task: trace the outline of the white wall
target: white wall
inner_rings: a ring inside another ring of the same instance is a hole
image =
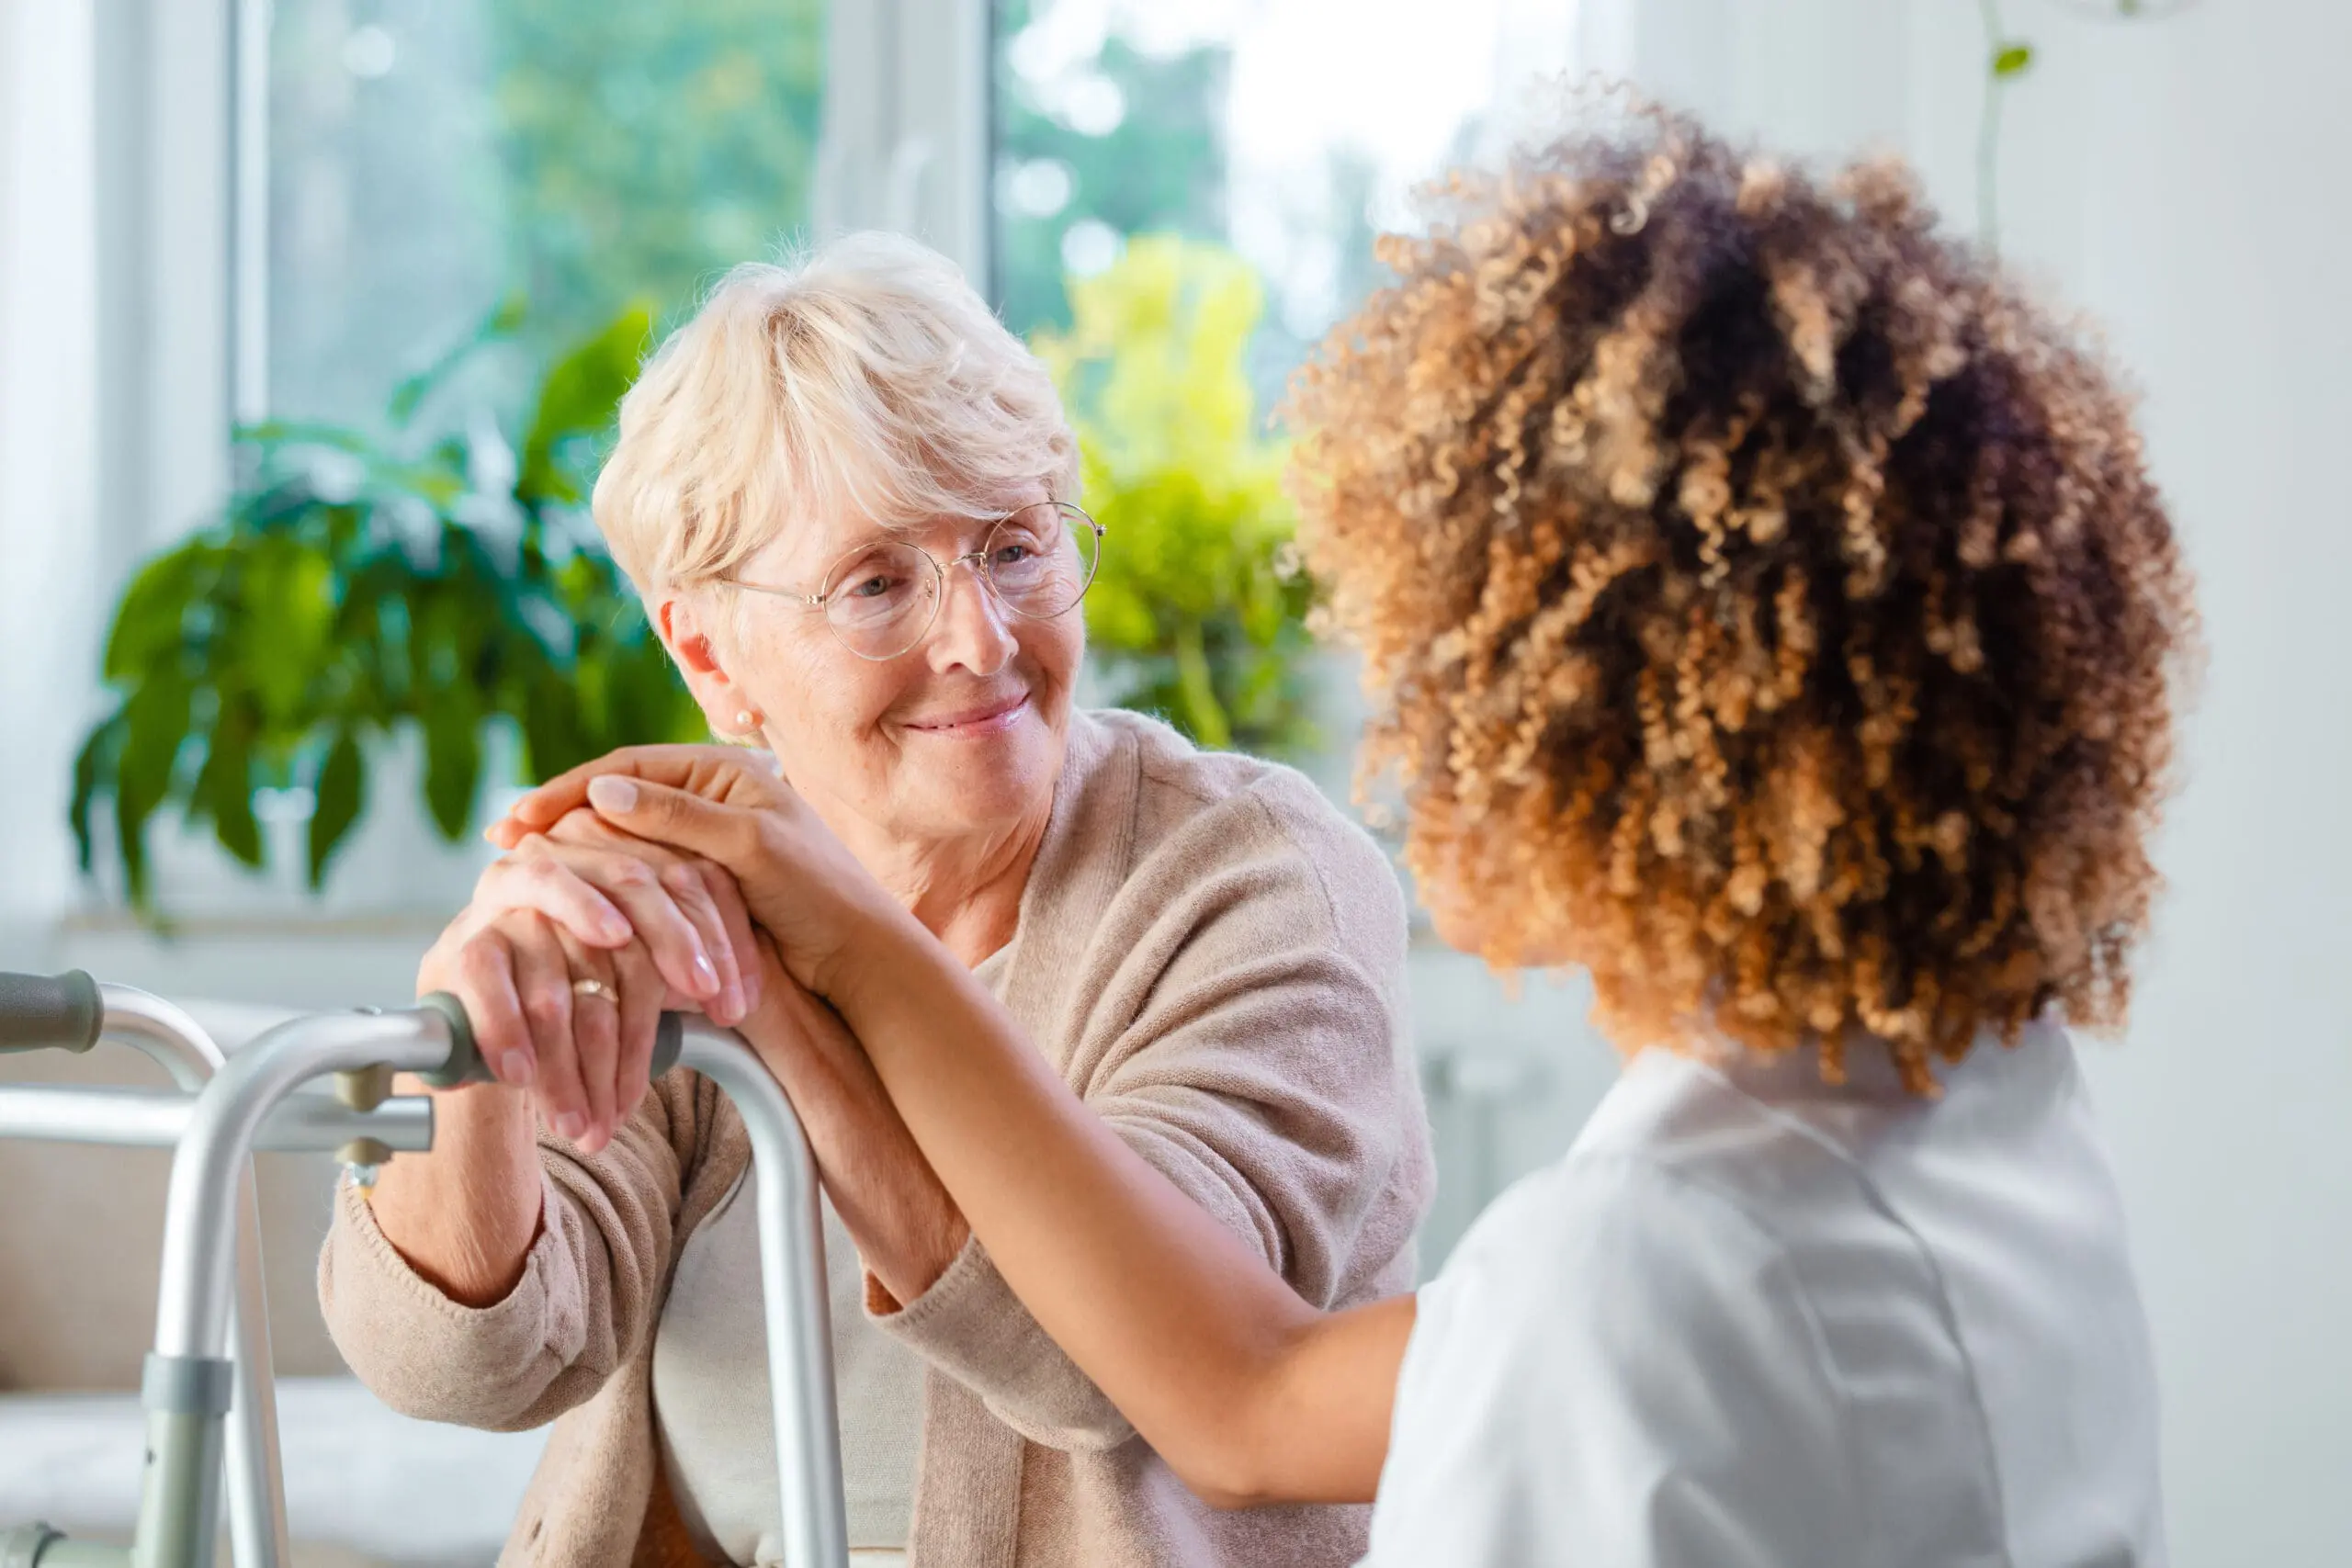
[[[62,828],[80,705],[57,700],[62,671],[71,670],[76,692],[93,686],[80,672],[94,667],[98,592],[96,463],[96,217],[91,174],[95,155],[88,85],[94,39],[91,6],[70,0],[0,0],[0,737],[9,756],[0,770],[0,952],[9,933],[46,919],[66,897],[72,870]]]
[[[2006,23],[2041,56],[2010,97],[2002,175],[2004,252],[2063,299],[2090,310],[2142,389],[2154,463],[2199,574],[2212,662],[2188,730],[2187,778],[2161,848],[2172,886],[2145,955],[2129,1038],[2088,1052],[2132,1220],[2164,1378],[2170,1507],[2177,1560],[2185,1564],[2335,1565],[2352,1561],[2352,1517],[2340,1494],[2352,1467],[2352,1027],[2338,971],[2352,942],[2352,705],[2341,649],[2352,615],[2352,509],[2340,464],[2352,429],[2352,107],[2342,80],[2352,55],[2352,9],[2335,0],[2212,0],[2159,23],[2097,24],[2047,0],[2007,0]],[[1947,214],[1971,222],[1983,43],[1976,5],[1949,0],[1619,0],[1609,46],[1637,78],[1732,130],[1812,152],[1879,141],[1911,154]]]

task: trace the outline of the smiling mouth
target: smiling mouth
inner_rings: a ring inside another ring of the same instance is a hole
[[[918,733],[956,739],[981,737],[1001,732],[1017,722],[1029,705],[1029,694],[1024,693],[1011,698],[919,721],[907,721],[903,728]]]

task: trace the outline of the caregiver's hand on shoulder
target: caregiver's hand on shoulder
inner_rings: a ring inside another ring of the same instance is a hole
[[[575,809],[526,834],[507,833],[507,853],[483,872],[465,916],[482,922],[512,909],[536,909],[583,946],[610,950],[642,941],[672,994],[671,1005],[702,1011],[721,1026],[735,1027],[758,1005],[758,983],[750,916],[733,874],[711,862],[617,830],[589,809]]]
[[[909,914],[847,850],[794,789],[762,762],[765,754],[717,744],[628,747],[565,773],[526,795],[491,831],[492,841],[511,848],[587,806],[614,829],[724,867],[735,878],[752,918],[775,937],[784,964],[796,980],[819,996],[834,996],[845,964],[870,934],[919,931]]]

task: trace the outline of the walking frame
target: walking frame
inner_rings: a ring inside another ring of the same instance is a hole
[[[0,1084],[0,1137],[172,1148],[155,1336],[141,1381],[148,1435],[136,1534],[129,1548],[72,1540],[40,1523],[0,1529],[0,1568],[212,1568],[224,1478],[231,1548],[236,1568],[290,1568],[252,1163],[254,1151],[332,1151],[365,1182],[385,1160],[432,1147],[434,1106],[428,1097],[390,1095],[392,1075],[411,1071],[438,1089],[490,1080],[461,1004],[439,992],[412,1009],[323,1014],[290,1020],[227,1057],[187,1013],[162,998],[74,972],[53,977],[0,973],[0,1053],[46,1048],[85,1053],[103,1040],[126,1044],[159,1062],[175,1079],[173,1091]],[[779,1087],[737,1035],[674,1012],[662,1017],[650,1073],[683,1065],[710,1078],[736,1103],[752,1142],[785,1557],[793,1563],[846,1568],[847,1551],[819,1190],[814,1164],[797,1119]],[[294,1092],[312,1079],[333,1076],[336,1098]]]

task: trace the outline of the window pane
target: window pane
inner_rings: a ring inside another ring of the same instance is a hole
[[[1374,228],[1405,222],[1409,186],[1476,152],[1532,79],[1571,67],[1577,11],[1573,0],[1206,0],[1182,7],[1135,0],[1006,0],[998,7],[995,209],[1000,302],[1015,331],[1069,324],[1064,278],[1106,267],[1132,236],[1166,231],[1227,244],[1252,266],[1266,287],[1266,313],[1252,356],[1261,394],[1274,389],[1310,344],[1367,293],[1377,278],[1370,250]]]
[[[271,51],[271,405],[280,416],[371,423],[394,384],[461,340],[504,298],[518,291],[529,303],[525,343],[539,349],[584,334],[637,298],[673,316],[717,270],[765,254],[806,220],[820,118],[824,0],[670,0],[649,6],[582,5],[576,0],[277,0]]]

